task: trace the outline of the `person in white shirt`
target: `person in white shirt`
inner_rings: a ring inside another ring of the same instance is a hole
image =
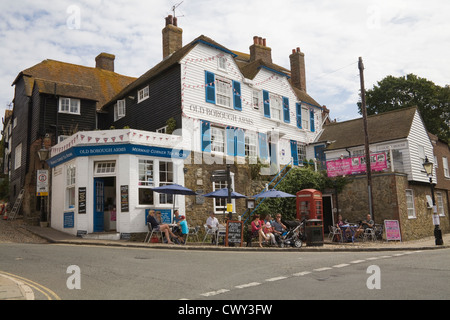
[[[215,217],[215,213],[213,212],[211,212],[210,217],[207,218],[206,222],[207,228],[211,230],[215,233],[215,238],[214,236],[212,241],[214,244],[215,240],[214,239],[217,238],[217,234],[219,227],[219,222],[217,218]]]

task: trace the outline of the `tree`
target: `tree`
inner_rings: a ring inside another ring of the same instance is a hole
[[[407,76],[399,77],[387,76],[371,89],[366,91],[366,96],[367,114],[371,115],[408,107],[417,107],[421,115],[427,130],[448,143],[450,140],[450,132],[449,128],[450,118],[450,87],[447,85],[443,88],[424,78],[421,78],[413,74],[408,74]],[[358,103],[359,111],[361,115],[361,103]]]
[[[295,195],[299,191],[305,189],[315,189],[322,192],[327,188],[332,189],[337,188],[338,192],[342,191],[346,184],[350,182],[349,178],[339,177],[331,179],[326,176],[326,171],[317,172],[312,168],[297,168],[292,169],[286,177],[286,178],[279,183],[276,189],[282,191]],[[257,213],[264,217],[267,213],[273,215],[278,212],[283,215],[283,219],[292,220],[296,218],[296,198],[267,198],[258,208],[256,213]]]

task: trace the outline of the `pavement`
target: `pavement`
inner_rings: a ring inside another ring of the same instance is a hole
[[[296,248],[286,248],[268,247],[260,248],[259,246],[245,247],[245,242],[243,247],[226,247],[222,245],[213,245],[209,243],[193,242],[189,242],[185,245],[172,245],[157,243],[148,243],[126,240],[108,240],[100,234],[96,237],[81,238],[64,233],[49,227],[43,228],[36,226],[26,226],[27,230],[51,243],[57,244],[88,245],[155,249],[188,250],[243,251],[251,252],[254,251],[291,252],[318,252],[381,251],[405,251],[428,250],[436,250],[450,248],[450,234],[443,234],[443,239],[444,245],[436,246],[434,237],[429,237],[422,239],[410,241],[393,241],[389,242],[383,241],[372,241],[349,243],[331,243],[327,238],[322,246],[304,246],[300,249]],[[34,300],[34,295],[30,287],[19,278],[0,272],[0,300]]]

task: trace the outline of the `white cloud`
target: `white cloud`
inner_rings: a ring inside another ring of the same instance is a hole
[[[321,0],[309,1],[283,0],[279,1],[263,0],[230,0],[226,2],[206,0],[186,0],[176,9],[185,44],[203,34],[231,49],[248,53],[254,35],[264,37],[272,50],[273,62],[289,68],[289,55],[294,47],[300,47],[305,54],[308,92],[320,103],[326,105],[331,111],[331,117],[341,120],[359,117],[356,106],[360,89],[357,62],[359,56],[363,57],[365,68],[365,80],[367,90],[387,75],[400,76],[411,72],[443,86],[448,83],[450,43],[450,27],[447,16],[450,9],[450,2],[438,0],[428,0],[425,6],[421,0],[391,0],[369,1],[345,0],[339,1]],[[89,0],[69,1],[17,0],[13,2],[3,1],[0,5],[0,62],[0,112],[3,116],[6,104],[13,99],[13,91],[10,85],[19,72],[47,58],[91,66],[95,64],[94,58],[100,51],[116,54],[116,72],[138,77],[162,59],[161,36],[165,16],[171,13],[172,6],[182,0],[153,0],[149,1],[131,0]]]

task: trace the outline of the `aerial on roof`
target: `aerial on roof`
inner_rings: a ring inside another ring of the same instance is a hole
[[[414,107],[410,108],[406,108],[369,116],[367,117],[369,141],[372,144],[391,140],[402,139],[408,137],[417,108]],[[334,150],[364,145],[365,142],[363,118],[360,118],[342,122],[334,122],[324,126],[324,130],[318,140],[320,142],[332,142],[328,145],[327,150]]]
[[[31,96],[35,83],[41,93],[54,94],[77,98],[93,100],[98,102],[98,109],[102,106],[114,96],[119,91],[137,79],[135,78],[122,75],[100,68],[87,67],[48,59],[30,68],[23,70],[16,78],[13,83],[14,86],[21,77],[24,77],[25,88],[27,96]]]

